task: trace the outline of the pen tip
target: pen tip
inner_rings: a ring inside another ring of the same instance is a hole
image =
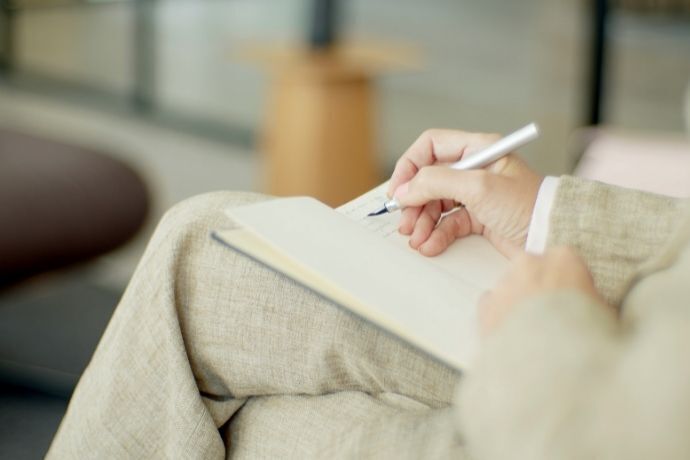
[[[375,216],[379,216],[389,211],[384,207],[376,211],[372,212],[367,215],[367,217]]]

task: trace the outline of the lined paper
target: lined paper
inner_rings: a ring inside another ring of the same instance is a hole
[[[399,234],[398,229],[400,212],[391,213],[378,216],[366,217],[369,213],[381,207],[384,202],[388,200],[386,193],[388,182],[386,182],[335,210],[357,222],[372,232],[384,237],[386,241],[419,255],[446,272],[451,276],[462,279],[483,289],[491,289],[498,281],[507,268],[508,260],[499,253],[482,237],[474,235],[457,240],[442,254],[432,257],[426,257],[409,247],[409,237]]]

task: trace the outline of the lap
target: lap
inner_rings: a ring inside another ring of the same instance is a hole
[[[290,280],[215,242],[210,236],[212,229],[233,225],[223,213],[224,207],[264,199],[257,195],[216,193],[191,199],[173,208],[159,225],[93,357],[78,386],[50,451],[56,457],[95,455],[113,458],[168,456],[192,458],[216,458],[223,454],[223,444],[217,429],[240,412],[246,414],[263,403],[298,402],[285,418],[303,421],[281,425],[284,430],[294,429],[298,434],[309,419],[325,427],[334,422],[331,434],[336,445],[365,442],[368,431],[361,431],[350,441],[340,421],[339,411],[356,426],[357,419],[367,423],[375,434],[379,423],[389,426],[391,440],[417,419],[404,414],[389,416],[399,424],[389,424],[385,404],[363,404],[351,396],[346,402],[331,394],[356,394],[376,401],[391,393],[413,400],[422,410],[448,411],[457,375],[453,371],[342,310]],[[270,427],[281,411],[263,411],[255,429]],[[324,398],[326,406],[301,408],[300,400]],[[437,415],[437,424],[444,424],[446,415]],[[421,417],[422,425],[436,426]],[[449,420],[445,432],[452,432]]]
[[[224,431],[225,442],[228,447],[227,455],[236,458],[395,458],[462,458],[461,445],[453,429],[451,408],[433,409],[398,394],[384,393],[374,396],[359,392],[340,392],[321,396],[274,396],[251,399],[233,418]]]
[[[167,216],[162,226],[177,229],[166,233],[175,241],[164,246],[177,252],[176,290],[182,304],[179,313],[186,342],[192,350],[192,365],[196,376],[207,386],[201,391],[222,393],[231,389],[235,397],[291,393],[316,395],[338,390],[355,390],[373,393],[389,391],[411,396],[435,407],[446,405],[450,401],[457,376],[454,372],[378,329],[342,310],[333,304],[282,275],[212,240],[208,235],[215,228],[234,225],[222,212],[225,207],[265,199],[261,196],[223,192],[199,197],[180,205]]]

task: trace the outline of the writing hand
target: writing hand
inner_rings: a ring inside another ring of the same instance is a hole
[[[402,212],[399,229],[402,234],[410,235],[409,245],[428,257],[440,254],[456,239],[472,234],[484,235],[504,256],[512,257],[523,250],[535,200],[543,177],[530,169],[523,160],[513,154],[508,155],[482,169],[466,171],[450,169],[446,165],[496,142],[500,135],[433,129],[424,132],[398,160],[387,191],[405,208]],[[462,203],[465,207],[440,219],[443,213],[454,208],[457,203]]]

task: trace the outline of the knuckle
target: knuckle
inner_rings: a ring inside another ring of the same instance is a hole
[[[435,129],[431,128],[432,129],[427,129],[421,132],[420,134],[414,142],[413,145],[421,145],[426,144],[432,141],[435,135]]]
[[[439,131],[439,129],[435,128],[429,128],[425,130],[421,134],[420,138],[430,139],[434,138]]]
[[[488,133],[478,133],[476,134],[476,138],[480,143],[484,144],[484,143],[488,144],[493,143],[500,139],[502,137],[500,133],[490,132]]]
[[[399,170],[408,166],[409,162],[408,158],[404,155],[399,158],[398,159],[395,164],[395,170]]]
[[[414,163],[404,155],[398,159],[395,164],[393,176],[396,178],[404,178],[413,174],[416,170]]]

